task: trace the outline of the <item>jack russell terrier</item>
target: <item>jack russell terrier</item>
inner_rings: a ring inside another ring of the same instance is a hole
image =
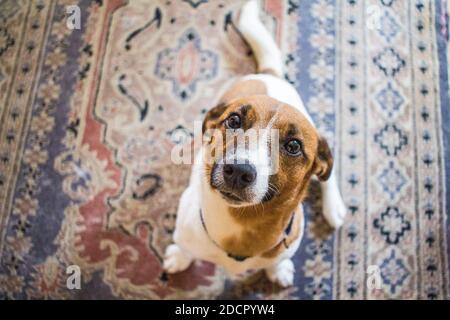
[[[234,275],[248,270],[264,269],[269,279],[285,287],[293,284],[295,269],[291,259],[300,244],[304,226],[304,216],[301,203],[306,194],[310,179],[315,176],[321,181],[323,208],[323,213],[330,225],[336,228],[342,224],[346,211],[332,167],[333,159],[326,140],[320,136],[294,87],[283,79],[282,55],[275,42],[260,20],[257,1],[251,0],[243,6],[239,19],[238,28],[253,50],[258,66],[258,74],[244,76],[232,85],[220,99],[218,104],[206,114],[203,124],[203,143],[194,163],[189,185],[182,195],[179,203],[173,244],[168,246],[165,253],[163,267],[169,274],[185,270],[195,258],[209,261],[221,266]],[[245,141],[244,146],[235,147],[235,140],[251,130],[262,132],[257,138],[258,148]],[[277,130],[276,142],[266,129]]]

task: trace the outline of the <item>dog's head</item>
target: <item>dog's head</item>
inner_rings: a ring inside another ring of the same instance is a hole
[[[212,109],[207,113],[203,123],[204,143],[204,170],[207,181],[212,189],[220,194],[231,207],[240,207],[271,202],[275,203],[296,200],[300,201],[304,195],[311,176],[315,175],[322,181],[328,179],[331,172],[333,161],[331,153],[326,140],[318,135],[317,131],[301,112],[289,105],[280,102],[265,95],[254,95],[254,96],[238,99],[228,103],[222,103]]]

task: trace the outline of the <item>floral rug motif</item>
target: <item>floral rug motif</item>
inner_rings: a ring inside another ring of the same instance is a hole
[[[235,19],[243,1],[195,0],[12,1],[0,0],[0,298],[5,299],[162,299],[185,298],[328,299],[449,299],[450,133],[450,116],[448,74],[448,17],[446,0],[311,0],[263,0],[262,18],[284,53],[286,69],[285,78],[296,86],[319,129],[332,142],[339,181],[349,213],[343,228],[333,232],[321,216],[320,189],[313,183],[306,204],[307,223],[304,239],[294,259],[296,267],[295,286],[283,289],[269,282],[261,271],[230,280],[220,267],[198,260],[186,271],[171,276],[164,273],[161,266],[163,251],[171,241],[179,196],[188,182],[190,167],[171,162],[172,147],[190,143],[194,135],[194,121],[200,120],[229,82],[256,69],[252,53],[236,28]],[[81,289],[68,289],[66,269],[76,264],[81,272]],[[67,27],[67,7],[76,4],[81,17],[79,30]],[[379,274],[380,284],[372,286],[373,272]]]

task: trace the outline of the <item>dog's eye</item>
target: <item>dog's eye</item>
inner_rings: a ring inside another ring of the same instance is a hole
[[[292,139],[285,143],[284,147],[287,152],[291,155],[293,156],[297,156],[301,154],[302,152],[302,146],[300,141],[296,139]]]
[[[237,129],[241,128],[241,119],[239,115],[235,113],[233,113],[226,119],[225,123],[226,127],[230,129]]]

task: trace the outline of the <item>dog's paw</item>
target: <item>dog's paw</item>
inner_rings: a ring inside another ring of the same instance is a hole
[[[294,276],[295,270],[293,262],[289,259],[286,259],[275,265],[270,267],[265,270],[268,277],[272,282],[277,283],[281,286],[284,287],[292,286],[294,281]]]
[[[328,223],[334,228],[339,228],[343,224],[347,211],[341,195],[339,194],[328,194],[323,197],[323,214]]]
[[[170,244],[166,249],[163,264],[163,268],[166,272],[170,273],[174,273],[182,271],[188,268],[192,261],[192,258],[187,254],[183,252],[179,246],[175,244]]]

